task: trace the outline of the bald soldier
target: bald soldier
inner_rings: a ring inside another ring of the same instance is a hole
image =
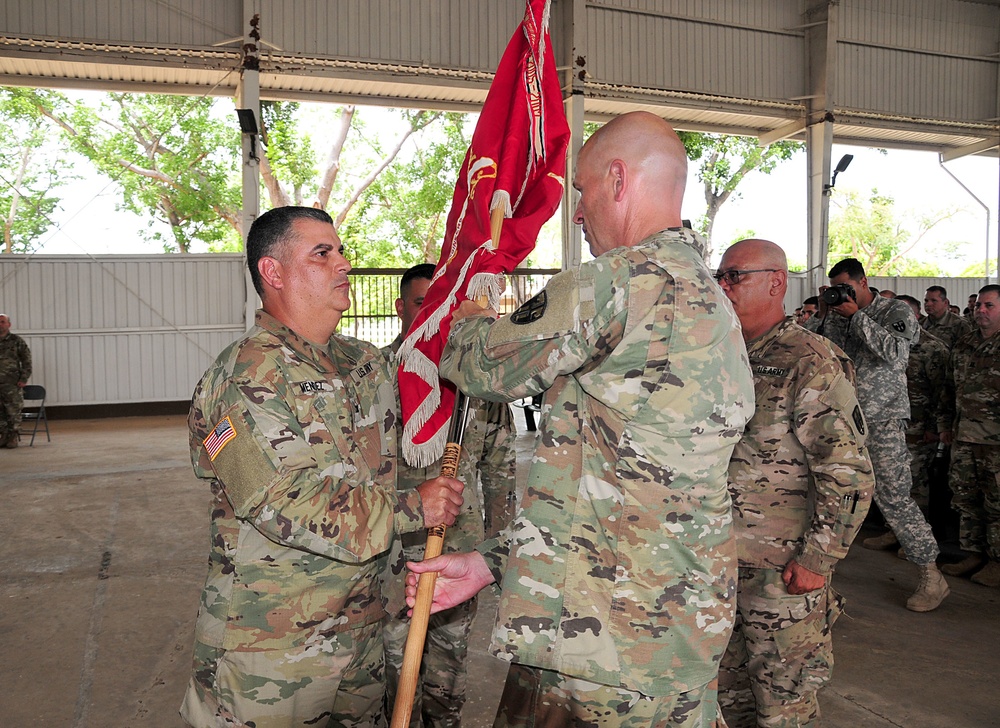
[[[841,610],[841,598],[831,589],[832,572],[848,550],[868,510],[874,487],[873,469],[865,446],[866,426],[856,395],[853,364],[840,348],[785,317],[783,303],[787,288],[787,263],[784,251],[772,242],[748,238],[733,245],[724,254],[716,276],[740,319],[755,383],[756,410],[729,464],[729,486],[733,501],[739,572],[736,626],[720,671],[720,705],[729,728],[781,728],[819,724],[818,689],[830,679],[833,663],[831,626]]]
[[[396,534],[453,522],[462,505],[460,481],[437,477],[402,495],[395,490],[395,395],[384,357],[375,346],[333,333],[342,313],[350,307],[348,273],[351,268],[329,214],[309,207],[280,207],[255,219],[247,238],[247,266],[262,303],[253,328],[223,351],[195,389],[189,420],[191,456],[195,472],[212,490],[209,569],[196,626],[193,672],[181,710],[182,718],[197,728],[244,725],[267,728],[325,725],[383,726],[383,605],[379,577]]]
[[[716,719],[716,677],[732,626],[736,578],[731,509],[725,477],[729,459],[753,407],[752,381],[736,316],[704,263],[704,241],[681,225],[681,205],[686,179],[686,155],[677,134],[660,118],[639,111],[616,118],[594,134],[582,148],[573,184],[580,196],[573,220],[580,225],[596,259],[554,277],[541,293],[510,315],[496,321],[473,303],[462,304],[441,363],[442,374],[470,396],[508,401],[544,392],[538,438],[518,516],[510,529],[466,554],[451,554],[410,566],[415,571],[439,570],[434,609],[450,608],[495,581],[503,588],[490,650],[511,664],[496,725],[631,725],[708,726]],[[408,589],[412,601],[416,580],[411,574]]]

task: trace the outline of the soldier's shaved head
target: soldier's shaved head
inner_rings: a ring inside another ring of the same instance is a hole
[[[634,112],[616,118],[593,134],[581,150],[573,184],[581,195],[573,220],[582,226],[594,256],[618,246],[631,246],[664,229],[681,226],[681,207],[687,175],[687,158],[683,144],[674,131],[662,118],[646,112]]]
[[[740,319],[745,340],[750,341],[769,331],[784,319],[784,297],[787,290],[787,258],[784,250],[773,242],[761,239],[746,239],[736,243],[726,250],[719,266],[719,274],[730,274],[721,276],[720,283]]]

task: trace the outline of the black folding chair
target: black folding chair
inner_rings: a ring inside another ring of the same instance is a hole
[[[34,425],[29,446],[33,446],[34,441],[40,422],[44,425],[47,441],[51,442],[47,418],[44,405],[46,394],[45,388],[40,385],[26,385],[22,392],[25,405],[22,411],[22,422],[34,420]]]

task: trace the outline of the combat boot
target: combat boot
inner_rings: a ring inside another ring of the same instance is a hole
[[[18,447],[18,443],[19,437],[17,433],[14,433],[9,436],[3,447],[9,449],[13,449]]]
[[[894,533],[891,530],[880,536],[867,538],[862,541],[862,547],[873,550],[884,550],[894,548],[899,545],[898,541]]]
[[[1000,587],[1000,562],[992,560],[987,562],[986,566],[974,574],[970,579],[974,582],[986,586],[995,588]]]
[[[920,580],[917,588],[907,601],[906,606],[909,610],[919,612],[927,612],[936,609],[950,593],[950,589],[944,577],[938,569],[934,562],[920,567],[921,571]]]
[[[956,563],[943,565],[940,569],[943,574],[954,576],[964,576],[982,567],[987,558],[981,554],[971,554],[960,561]]]

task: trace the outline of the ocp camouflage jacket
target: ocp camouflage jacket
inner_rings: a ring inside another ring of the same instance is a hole
[[[508,401],[545,391],[537,442],[519,515],[504,537],[479,546],[503,590],[491,650],[502,658],[656,696],[673,695],[713,681],[732,628],[737,573],[726,472],[730,456],[753,409],[752,384],[738,319],[702,260],[701,243],[689,230],[666,230],[631,248],[617,248],[578,268],[556,275],[539,295],[499,322],[480,317],[464,319],[454,327],[440,367],[443,374],[471,396]]]
[[[756,408],[729,466],[729,485],[733,500],[739,566],[781,569],[793,558],[806,569],[828,575],[848,550],[869,509],[874,487],[874,474],[865,443],[867,427],[856,396],[853,364],[837,346],[787,319],[747,345],[755,385]]]
[[[398,496],[395,487],[395,397],[383,356],[374,345],[335,335],[325,349],[305,340],[260,310],[254,328],[223,351],[196,388],[189,417],[191,456],[196,475],[211,484],[213,491],[210,564],[196,630],[197,641],[214,646],[259,650],[288,648],[378,620],[385,616],[378,578],[396,533],[423,527],[418,493]]]

